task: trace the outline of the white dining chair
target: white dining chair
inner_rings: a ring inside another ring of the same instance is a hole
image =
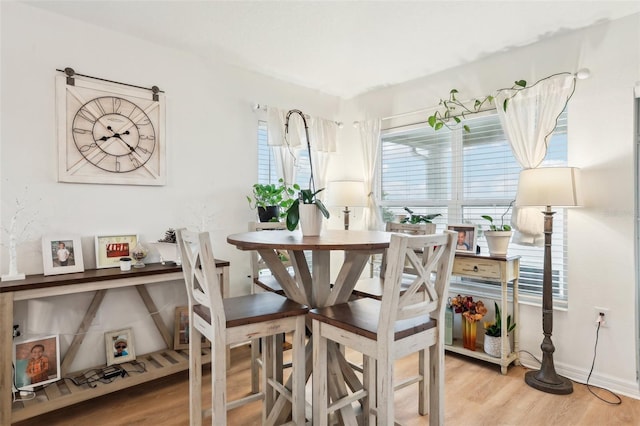
[[[359,399],[363,406],[363,424],[394,425],[394,361],[415,352],[419,352],[419,366],[417,378],[420,416],[429,414],[429,425],[441,425],[444,421],[444,324],[445,302],[455,254],[456,232],[446,231],[442,234],[419,236],[393,234],[385,260],[385,283],[381,300],[370,298],[362,298],[329,307],[313,309],[309,312],[313,328],[313,411],[314,425],[323,426],[328,424],[329,414]],[[363,389],[346,395],[328,394],[328,382],[333,373],[341,367],[327,357],[328,347],[332,344],[344,345],[364,355]],[[401,292],[406,261],[415,269],[416,275],[408,287]]]
[[[383,292],[385,260],[387,251],[383,252],[379,275],[360,279],[352,292],[353,297],[367,297],[380,300]],[[436,225],[432,223],[420,223],[414,224],[408,223],[386,222],[386,232],[391,232],[412,235],[423,235],[434,234],[436,231]],[[412,274],[411,267],[405,269],[405,274]]]
[[[208,232],[196,233],[180,229],[177,234],[183,261],[183,272],[187,289],[189,309],[189,359],[190,425],[201,425],[203,417],[211,413],[213,425],[222,426],[227,424],[227,411],[263,398],[263,424],[270,425],[275,423],[279,413],[272,409],[277,395],[283,395],[292,405],[292,425],[305,424],[305,317],[309,308],[274,293],[263,293],[222,299],[210,238]],[[234,401],[227,401],[226,387],[226,346],[258,338],[263,339],[262,391]],[[277,381],[278,374],[274,363],[270,361],[281,348],[277,348],[275,336],[287,332],[293,332],[292,353],[293,367],[291,373],[291,387],[287,388],[284,383]],[[202,359],[201,334],[211,341],[211,410],[202,411]]]

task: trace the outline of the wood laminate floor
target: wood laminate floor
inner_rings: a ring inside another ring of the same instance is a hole
[[[527,370],[521,367],[510,367],[507,375],[501,375],[499,366],[447,353],[446,359],[445,424],[450,425],[583,425],[587,426],[640,425],[640,401],[622,396],[622,404],[617,406],[606,404],[592,395],[584,385],[574,383],[574,393],[564,396],[547,394],[533,389],[524,383],[524,374]],[[183,372],[159,380],[104,396],[18,423],[19,426],[34,425],[93,425],[188,426],[188,372]],[[229,396],[233,398],[246,392],[250,388],[249,365],[249,350],[247,345],[232,349],[232,366],[229,372]],[[397,419],[407,426],[428,425],[428,417],[417,416],[417,391],[415,385],[397,392],[395,396]],[[241,426],[260,425],[261,402],[256,402],[229,412],[229,424]],[[415,370],[416,361],[415,355],[399,361],[396,368],[397,375],[406,375]],[[202,379],[210,390],[209,374]],[[210,392],[205,391],[205,398],[210,398]]]

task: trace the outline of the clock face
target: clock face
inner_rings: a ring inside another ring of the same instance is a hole
[[[107,96],[93,99],[83,105],[75,114],[72,125],[72,133],[76,148],[86,160],[95,166],[108,172],[117,173],[128,173],[145,165],[153,155],[156,145],[155,130],[151,120],[143,110],[133,103],[123,98],[111,96]]]
[[[164,185],[166,177],[164,127],[164,95],[160,92],[157,100],[153,100],[153,93],[149,90],[119,85],[111,83],[76,77],[73,85],[67,83],[65,77],[58,75],[56,85],[58,128],[58,180],[63,182],[143,185]]]

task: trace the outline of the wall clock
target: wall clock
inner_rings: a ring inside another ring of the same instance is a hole
[[[143,185],[164,185],[166,181],[165,101],[164,94],[157,91],[90,78],[81,78],[71,70],[71,78],[60,75],[56,77],[56,108],[58,124],[58,182]]]

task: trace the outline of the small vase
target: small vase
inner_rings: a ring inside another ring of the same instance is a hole
[[[476,350],[476,340],[477,322],[469,320],[464,316],[462,316],[462,324],[463,346],[465,348],[474,351]]]
[[[131,256],[136,261],[133,265],[134,268],[140,268],[145,267],[143,260],[147,255],[148,254],[148,250],[140,243],[138,243],[131,252]]]

